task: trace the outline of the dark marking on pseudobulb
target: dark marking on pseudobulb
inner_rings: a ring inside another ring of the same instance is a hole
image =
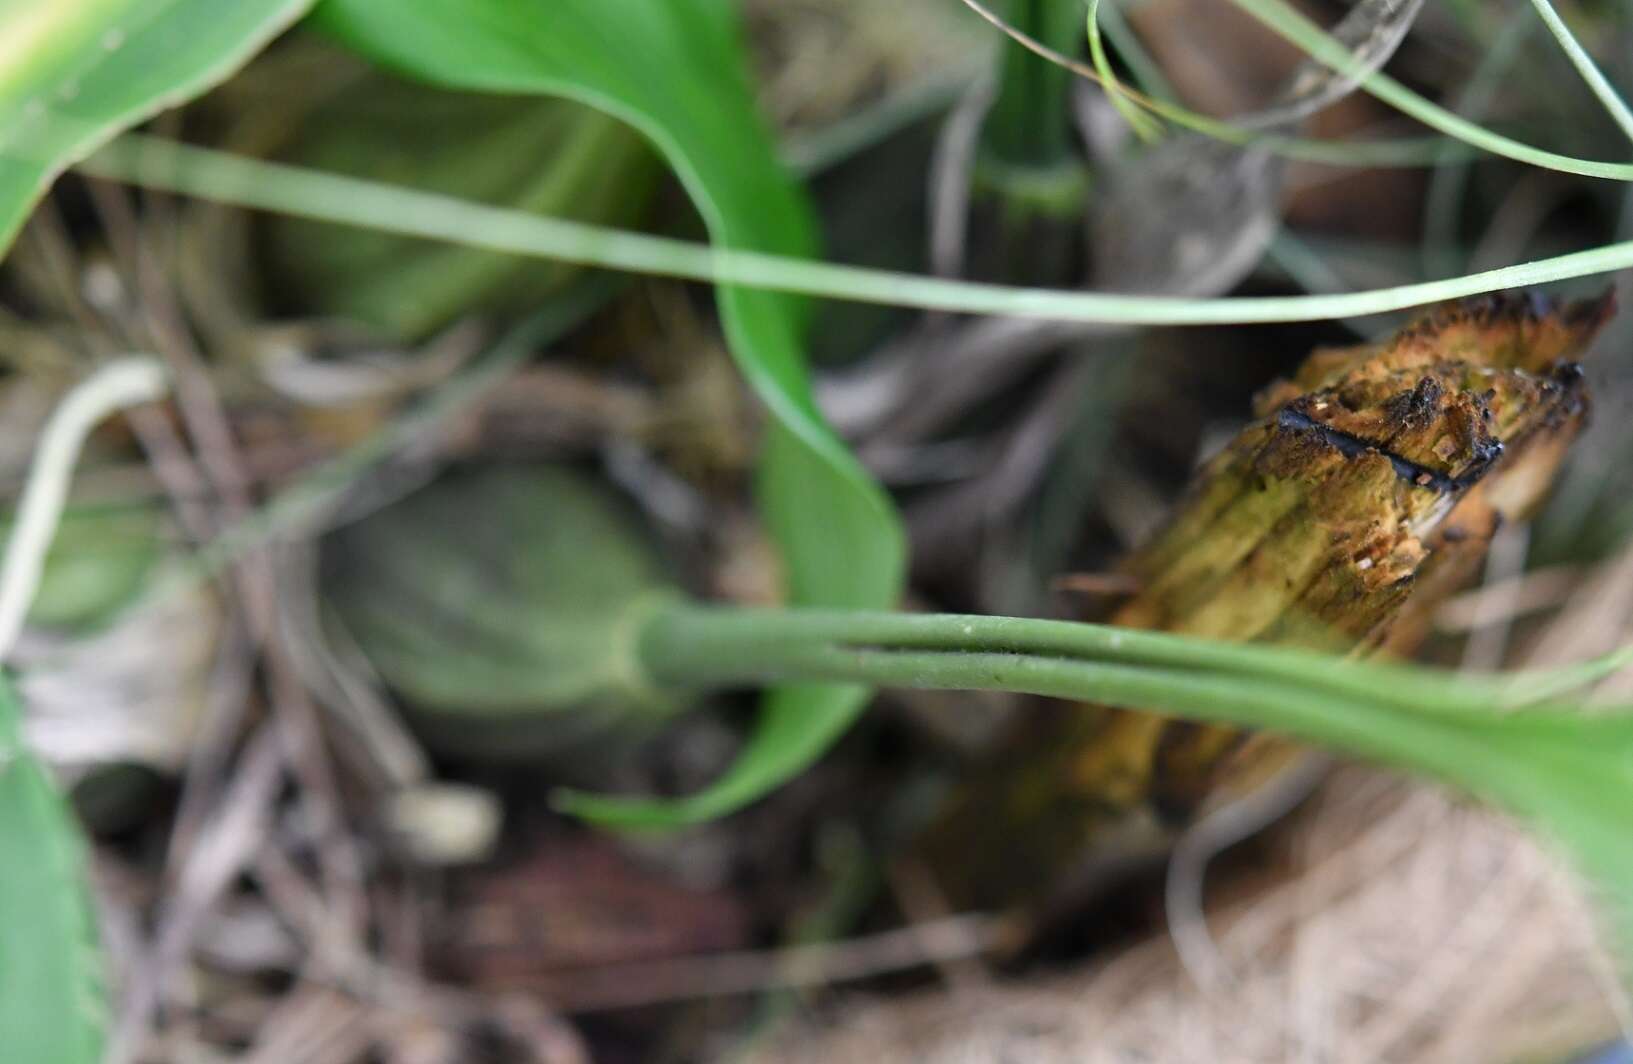
[[[1373,451],[1389,460],[1397,475],[1403,480],[1445,494],[1461,492],[1479,481],[1487,469],[1502,454],[1503,446],[1500,440],[1481,445],[1474,470],[1462,477],[1451,477],[1420,465],[1354,435],[1332,428],[1289,406],[1281,409],[1277,416],[1278,427],[1290,431],[1314,433],[1348,459]]]
[[[1439,380],[1431,375],[1425,375],[1413,389],[1402,392],[1383,404],[1390,421],[1403,430],[1417,429],[1429,425],[1439,414],[1439,404],[1444,392]]]

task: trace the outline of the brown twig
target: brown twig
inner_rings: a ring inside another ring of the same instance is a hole
[[[132,423],[189,536],[197,543],[205,543],[253,513],[249,479],[223,408],[165,282],[145,243],[125,192],[112,186],[92,181],[92,196],[129,286],[139,295],[140,311],[128,327],[149,337],[173,370],[182,420],[198,448],[196,461],[171,421],[153,411]],[[353,939],[360,939],[365,915],[360,858],[343,827],[338,787],[327,762],[315,708],[289,659],[278,621],[276,587],[267,551],[249,552],[233,570],[232,581],[249,635],[264,655],[283,756],[302,783],[296,798],[308,808],[323,854],[322,866],[328,903]],[[214,894],[194,900],[188,919],[173,919],[160,929],[153,978],[160,986],[134,995],[121,1021],[120,1051],[133,1052],[154,1008],[161,1001],[164,975],[186,954],[202,911],[214,902]]]

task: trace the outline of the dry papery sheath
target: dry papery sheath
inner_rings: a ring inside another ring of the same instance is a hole
[[[1405,654],[1416,645],[1435,606],[1477,572],[1491,538],[1504,522],[1523,519],[1543,500],[1589,409],[1583,377],[1576,361],[1615,309],[1611,297],[1564,304],[1517,293],[1437,307],[1383,342],[1313,352],[1292,379],[1275,382],[1257,399],[1257,419],[1199,471],[1167,526],[1123,567],[1139,589],[1111,618],[1115,625],[1354,654]],[[1015,727],[961,786],[923,840],[922,852],[958,907],[1037,906],[1056,899],[1095,865],[1157,850],[1201,810],[1233,799],[1273,778],[1299,755],[1291,744],[1228,727],[1083,704],[1057,703],[1020,714]]]

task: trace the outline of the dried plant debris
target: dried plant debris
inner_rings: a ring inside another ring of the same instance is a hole
[[[923,80],[963,70],[973,71],[992,43],[985,26],[958,7],[930,0],[900,0],[886,5],[862,0],[751,0],[743,5],[763,104],[781,129],[807,129],[840,120],[883,95]]]
[[[1268,129],[1292,125],[1343,98],[1356,89],[1365,78],[1382,67],[1396,51],[1412,26],[1422,5],[1422,0],[1360,0],[1331,31],[1331,37],[1351,52],[1354,74],[1344,73],[1313,57],[1305,59],[1288,80],[1272,105],[1266,110],[1239,120],[1239,124]]]
[[[1148,152],[1108,169],[1108,187],[1098,199],[1094,220],[1097,287],[1112,290],[1202,295],[1227,291],[1253,269],[1274,234],[1285,169],[1284,161],[1264,146],[1241,147],[1193,132],[1172,136]],[[1233,120],[1236,125],[1275,134],[1293,134],[1305,119],[1354,91],[1360,81],[1311,58],[1299,66],[1266,108]],[[1422,0],[1363,0],[1333,29],[1333,36],[1348,47],[1364,75],[1378,70],[1394,53],[1414,21]]]
[[[1293,380],[1275,385],[1263,395],[1259,417],[1206,465],[1165,529],[1123,568],[1140,588],[1112,618],[1120,626],[1366,654],[1414,645],[1435,605],[1473,574],[1499,524],[1526,516],[1544,496],[1588,409],[1582,375],[1570,360],[1583,350],[1613,310],[1610,298],[1558,307],[1516,296],[1468,303],[1436,310],[1383,343],[1314,353]],[[927,838],[924,852],[960,906],[983,908],[1039,900],[1060,889],[1096,841],[1155,848],[1206,803],[1249,790],[1292,759],[1290,747],[1223,726],[1173,722],[1155,715],[1073,706],[1023,715],[1015,732],[961,790]]]
[[[1514,822],[1424,785],[1408,785],[1369,769],[1344,769],[1287,828],[1280,864],[1211,907],[1208,918],[1218,971],[1188,970],[1167,931],[1079,970],[1005,982],[977,982],[882,1000],[850,998],[818,1028],[792,1027],[754,1062],[880,1061],[1123,1064],[1130,1061],[1272,1064],[1311,1059],[1346,1064],[1448,1064],[1570,1060],[1572,1050],[1608,1039],[1616,1030],[1617,990],[1582,899],[1541,845]]]

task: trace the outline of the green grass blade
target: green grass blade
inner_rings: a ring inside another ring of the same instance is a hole
[[[1629,138],[1633,140],[1633,113],[1576,38],[1548,0],[1532,0],[1534,8],[1587,85],[1616,123]]]
[[[0,0],[0,255],[7,249],[36,201],[60,172],[117,132],[201,92],[225,78],[272,37],[304,13],[313,0],[79,0]]]
[[[661,151],[704,217],[717,248],[770,252],[793,264],[814,251],[813,225],[803,193],[776,161],[775,146],[755,108],[732,8],[712,0],[557,0],[546,7],[504,0],[327,0],[314,15],[317,24],[353,48],[410,76],[458,89],[561,95],[604,110],[640,131]],[[889,606],[898,593],[904,565],[903,536],[889,500],[822,420],[811,394],[802,335],[808,307],[790,294],[730,285],[719,292],[722,320],[734,357],[776,421],[761,467],[762,510],[784,553],[793,602],[841,606]],[[808,685],[770,692],[761,723],[738,762],[718,784],[693,800],[665,807],[667,822],[681,823],[717,815],[758,796],[799,771],[849,725],[866,700],[858,688]],[[616,821],[623,807],[604,801],[589,812]]]
[[[1148,143],[1160,138],[1162,130],[1149,114],[1141,110],[1130,99],[1111,66],[1102,41],[1099,23],[1100,0],[1089,0],[1086,17],[1087,37],[1091,59],[1112,104],[1137,135]]]
[[[1476,149],[1444,136],[1418,138],[1325,140],[1267,134],[1260,129],[1209,117],[1173,102],[1171,91],[1148,95],[1125,88],[1121,90],[1125,100],[1182,127],[1231,144],[1256,147],[1286,158],[1340,167],[1412,167],[1443,163],[1450,149],[1460,158],[1476,153]],[[1096,84],[1106,83],[1100,72],[1052,48],[1007,22],[981,0],[962,0],[966,6],[1023,47]],[[1347,74],[1361,81],[1367,71],[1366,60],[1349,54]],[[1329,45],[1348,54],[1346,47],[1329,37]],[[1125,40],[1133,41],[1132,32],[1122,34]],[[1115,24],[1107,17],[1107,33]]]
[[[1588,160],[1539,149],[1488,130],[1433,103],[1381,72],[1367,75],[1348,50],[1282,0],[1232,0],[1244,11],[1319,61],[1340,72],[1357,78],[1365,91],[1437,131],[1497,155],[1567,173],[1624,181],[1633,180],[1633,164]]]
[[[77,823],[45,768],[24,747],[20,733],[20,707],[8,678],[0,674],[0,871],[0,1042],[7,1060],[62,1064],[93,1064],[101,1059],[105,1025],[103,974],[87,884],[85,849]]]
[[[1147,51],[1115,0],[1110,0],[1097,9],[1097,23],[1105,37],[1109,39],[1115,50],[1130,69],[1133,79],[1143,92],[1160,101],[1171,103],[1178,99],[1178,95],[1157,62]]]
[[[1017,317],[1133,325],[1230,324],[1327,320],[1400,310],[1451,299],[1633,268],[1633,241],[1614,243],[1578,252],[1442,280],[1340,294],[1202,299],[1079,292],[965,282],[693,243],[536,216],[362,180],[278,165],[129,133],[80,164],[86,172],[222,202],[546,258],[554,258],[613,269],[764,288],[858,302]],[[777,396],[751,364],[751,376],[764,395]],[[872,522],[868,507],[856,508],[857,521]]]

